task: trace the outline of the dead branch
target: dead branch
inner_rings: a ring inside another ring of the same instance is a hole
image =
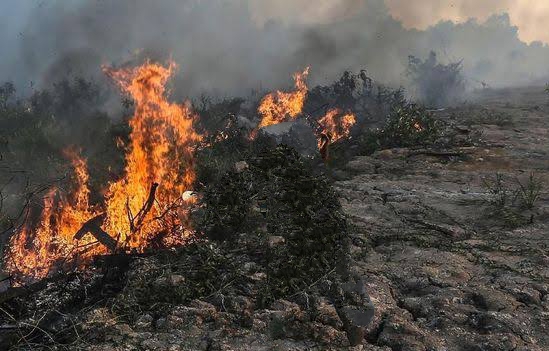
[[[112,252],[115,252],[117,245],[117,241],[101,228],[100,226],[103,222],[105,218],[105,214],[101,214],[89,220],[83,224],[81,228],[74,236],[74,240],[79,240],[83,238],[88,233],[92,235],[102,244],[106,247]]]
[[[321,142],[320,149],[320,153],[324,161],[328,160],[329,156],[329,148],[331,139],[330,135],[323,132],[320,136]]]

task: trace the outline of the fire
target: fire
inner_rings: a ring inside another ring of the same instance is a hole
[[[254,136],[260,128],[277,124],[294,119],[302,113],[304,105],[308,92],[306,81],[309,74],[309,66],[304,71],[295,73],[293,77],[295,82],[295,90],[291,92],[276,91],[265,96],[262,100],[258,109],[258,113],[261,115],[262,119],[253,134]]]
[[[128,69],[116,70],[105,68],[105,72],[116,81],[123,91],[131,95],[135,102],[135,113],[130,122],[131,131],[124,178],[110,185],[107,194],[107,219],[105,225],[105,231],[117,237],[126,248],[140,251],[148,246],[160,235],[164,236],[163,242],[173,244],[181,242],[184,238],[178,234],[181,229],[187,229],[189,224],[185,208],[188,204],[182,197],[185,191],[190,190],[195,179],[193,147],[201,140],[201,136],[194,131],[193,123],[196,118],[188,102],[182,105],[169,103],[166,99],[166,84],[176,68],[173,62],[167,67],[152,63],[148,63],[140,67]],[[160,184],[154,196],[152,207],[145,214],[146,204],[150,197],[152,184]]]
[[[329,110],[318,122],[322,130],[323,137],[319,137],[318,143],[321,150],[326,142],[331,143],[337,142],[340,139],[348,137],[351,129],[356,122],[356,118],[354,114],[350,113],[344,113],[338,108]]]
[[[27,224],[12,237],[6,256],[6,267],[11,274],[26,281],[45,277],[62,262],[85,263],[95,255],[108,253],[108,247],[91,233],[74,236],[87,223],[101,217],[100,229],[108,236],[106,241],[114,243],[116,251],[132,251],[141,252],[153,245],[171,246],[183,243],[190,230],[188,208],[195,197],[184,197],[185,192],[191,190],[195,179],[193,150],[202,137],[193,130],[193,123],[196,117],[187,103],[181,105],[167,102],[165,84],[175,71],[175,64],[171,63],[166,67],[148,62],[139,67],[116,70],[104,67],[104,72],[116,82],[125,93],[131,95],[135,102],[135,112],[129,123],[131,129],[129,145],[125,145],[126,163],[124,175],[107,186],[105,200],[103,206],[91,206],[89,202],[90,191],[88,185],[89,176],[87,170],[86,161],[73,152],[66,153],[72,162],[76,187],[72,195],[66,196],[56,189],[50,191],[44,201],[44,207],[37,225]]]
[[[97,210],[90,206],[89,201],[90,191],[88,185],[89,178],[85,159],[81,158],[76,151],[66,151],[66,156],[70,159],[74,172],[74,182],[76,186],[72,195],[68,195],[55,188],[51,189],[43,200],[43,210],[36,225],[32,227],[28,224],[24,225],[11,239],[6,255],[6,269],[16,277],[24,277],[28,279],[37,279],[45,277],[54,266],[63,265],[62,259],[67,258],[77,259],[81,256],[87,256],[101,254],[105,250],[100,246],[89,246],[95,241],[93,237],[84,239],[79,242],[74,241],[73,236],[85,222],[97,215]]]

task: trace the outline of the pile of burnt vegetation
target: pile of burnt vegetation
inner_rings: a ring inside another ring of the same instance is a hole
[[[362,328],[368,324],[373,312],[370,302],[349,270],[348,253],[349,230],[337,197],[326,178],[318,174],[291,148],[280,146],[253,153],[238,162],[216,182],[205,186],[199,194],[194,216],[197,233],[186,245],[179,248],[138,255],[123,254],[98,257],[93,266],[83,272],[54,276],[24,288],[11,289],[0,295],[0,345],[6,350],[88,350],[98,346],[141,348],[155,335],[162,347],[185,344],[192,349],[210,349],[226,338],[265,338],[273,340],[283,336],[296,341],[307,340],[344,346],[362,341]],[[210,330],[222,330],[217,339],[204,344],[204,337],[212,338]],[[205,327],[200,331],[190,328],[198,316]]]

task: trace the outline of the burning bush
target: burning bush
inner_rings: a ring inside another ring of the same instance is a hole
[[[465,89],[465,84],[462,72],[462,61],[450,63],[446,65],[439,63],[435,52],[431,52],[428,59],[422,60],[414,56],[409,56],[408,69],[407,74],[410,78],[415,88],[418,97],[426,105],[432,107],[443,107],[457,101],[463,96]]]
[[[180,105],[167,102],[164,86],[175,70],[175,65],[164,66],[148,62],[139,67],[115,70],[106,68],[105,72],[117,82],[123,91],[131,96],[135,102],[134,116],[129,120],[130,131],[128,144],[124,145],[126,153],[124,174],[119,178],[110,181],[106,187],[104,201],[97,206],[91,206],[89,199],[90,193],[86,160],[75,155],[70,156],[77,181],[76,190],[66,196],[54,186],[48,191],[38,223],[25,223],[12,237],[6,255],[7,267],[12,275],[21,280],[44,278],[62,262],[77,266],[99,254],[119,252],[142,252],[152,246],[172,246],[182,243],[189,234],[190,228],[186,209],[191,202],[182,195],[189,190],[195,180],[194,163],[194,148],[202,137],[193,129],[194,115],[188,103]]]

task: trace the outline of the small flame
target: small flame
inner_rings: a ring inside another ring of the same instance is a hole
[[[340,109],[334,108],[336,109],[331,109],[318,121],[323,131],[322,133],[329,139],[329,143],[333,143],[349,136],[351,128],[355,125],[356,121],[355,115],[351,113],[343,113]],[[320,150],[326,142],[326,137],[318,137],[318,143]]]
[[[306,97],[307,97],[308,91],[306,80],[309,74],[309,66],[304,71],[295,73],[293,77],[295,82],[295,90],[291,92],[276,91],[265,96],[260,103],[258,110],[258,113],[262,116],[262,120],[254,131],[252,137],[256,135],[258,130],[264,127],[281,123],[289,120],[293,120],[302,113]]]

